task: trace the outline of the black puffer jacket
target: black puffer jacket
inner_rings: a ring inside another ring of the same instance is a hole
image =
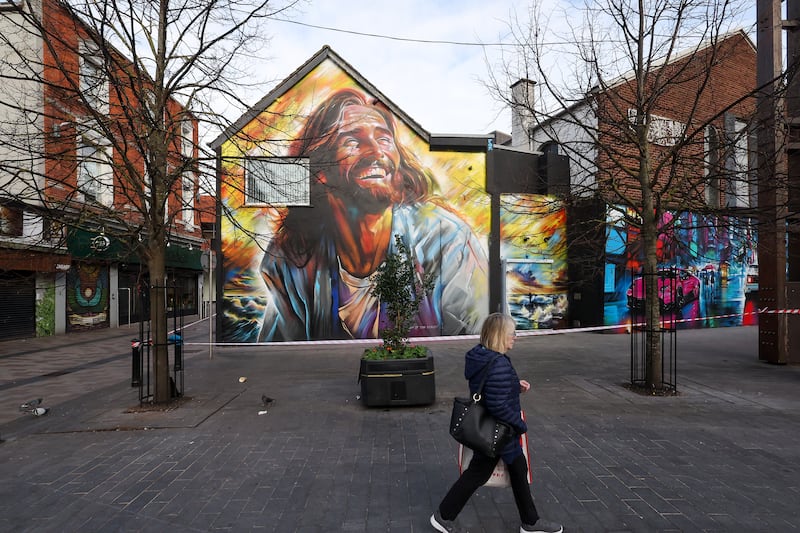
[[[512,426],[519,435],[527,432],[527,426],[521,417],[520,392],[520,380],[507,355],[500,355],[489,367],[485,366],[498,353],[478,344],[465,355],[465,376],[468,381],[471,395],[477,392],[484,375],[483,369],[489,373],[483,390],[481,402],[494,417]],[[504,449],[501,455],[505,463],[510,463],[522,452],[519,439],[515,437]]]

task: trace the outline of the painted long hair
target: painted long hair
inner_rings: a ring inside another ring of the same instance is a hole
[[[339,163],[335,160],[337,134],[345,109],[350,106],[373,106],[385,120],[395,140],[400,159],[398,173],[401,179],[400,204],[411,204],[425,200],[434,193],[435,182],[429,169],[423,167],[414,154],[397,142],[396,125],[393,115],[386,107],[376,100],[369,101],[364,94],[353,89],[343,89],[332,95],[312,111],[302,129],[289,148],[289,155],[296,157],[309,157],[312,173],[310,192],[312,208],[295,207],[287,209],[275,237],[277,243],[297,266],[303,266],[325,233],[332,230],[329,204],[327,198],[328,186],[319,176]]]

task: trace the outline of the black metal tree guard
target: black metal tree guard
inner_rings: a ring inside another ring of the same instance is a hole
[[[132,354],[132,371],[131,386],[139,388],[139,400],[140,406],[154,401],[154,389],[151,377],[152,361],[151,355],[153,343],[151,335],[151,324],[149,320],[140,320],[139,325],[139,337],[131,340]],[[171,363],[170,398],[175,399],[183,396],[184,386],[183,342],[182,332],[184,327],[184,319],[183,312],[179,305],[167,303],[172,309],[168,315],[168,324],[171,313],[172,329],[168,334],[167,343],[167,349],[172,351]],[[166,286],[157,288],[165,291],[168,296],[166,302],[182,302],[182,294],[177,286]],[[149,302],[144,290],[139,296],[144,315],[149,317]]]
[[[680,320],[681,309],[684,303],[683,294],[679,286],[678,269],[660,269],[657,273],[649,275],[638,275],[631,273],[632,284],[629,290],[628,298],[631,320],[631,353],[630,382],[632,387],[641,390],[649,390],[648,376],[649,364],[647,357],[647,345],[648,333],[660,333],[661,355],[661,384],[655,384],[657,389],[666,393],[677,393],[677,325]],[[648,329],[645,318],[647,287],[651,283],[657,283],[661,322]]]

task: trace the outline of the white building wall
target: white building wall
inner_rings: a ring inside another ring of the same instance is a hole
[[[570,177],[572,194],[580,196],[592,195],[596,187],[596,161],[597,153],[596,140],[598,120],[593,110],[588,104],[572,110],[567,114],[557,116],[543,125],[534,127],[532,133],[532,150],[539,153],[543,145],[548,142],[556,142],[559,147],[559,154],[566,155],[570,162]]]
[[[44,147],[43,100],[42,84],[37,81],[42,79],[42,55],[43,45],[41,36],[30,31],[30,27],[23,22],[23,15],[8,6],[0,9],[0,140],[0,189],[7,195],[35,204],[40,203],[37,192],[43,185],[44,162],[41,156]],[[30,5],[40,12],[42,5],[34,0]]]

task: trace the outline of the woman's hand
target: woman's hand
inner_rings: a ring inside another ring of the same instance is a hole
[[[525,380],[521,380],[519,381],[520,387],[520,392],[523,393],[528,392],[526,391],[530,390],[531,386],[529,382]]]

